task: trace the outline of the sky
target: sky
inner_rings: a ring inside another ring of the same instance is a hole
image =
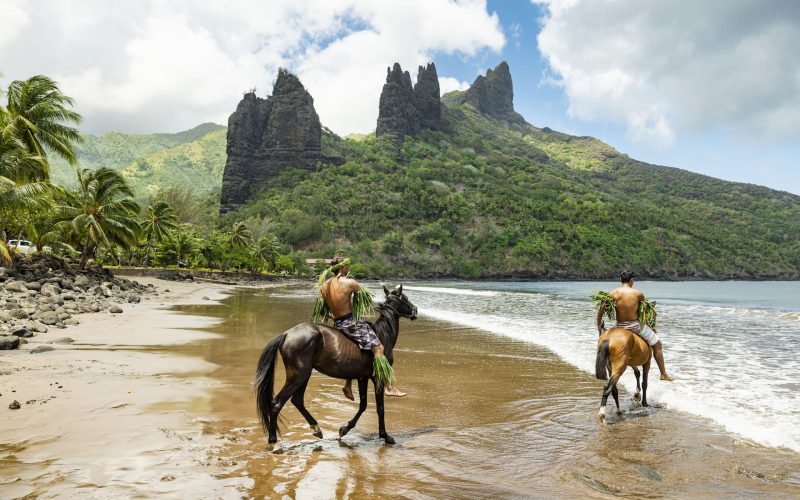
[[[504,0],[270,0],[134,0],[113,3],[106,0],[0,0],[0,89],[12,81],[43,73],[56,79],[84,118],[81,130],[97,135],[111,130],[130,133],[175,132],[209,121],[225,124],[244,92],[254,87],[262,98],[270,93],[279,66],[296,73],[312,95],[322,123],[341,135],[370,132],[375,129],[379,97],[387,67],[397,61],[415,77],[418,65],[436,62],[442,92],[466,88],[476,76],[506,59],[514,81],[514,107],[532,124],[572,134],[594,136],[636,159],[681,168],[728,180],[753,183],[800,194],[800,58],[800,1],[777,0],[767,3],[755,0]]]

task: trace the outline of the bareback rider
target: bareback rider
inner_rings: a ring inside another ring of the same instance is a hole
[[[623,271],[620,276],[621,286],[608,293],[615,300],[616,308],[616,327],[626,329],[636,334],[646,341],[653,348],[653,356],[659,368],[661,375],[661,380],[672,381],[672,377],[666,373],[661,342],[655,331],[655,327],[648,327],[649,331],[643,328],[638,316],[639,304],[645,300],[644,294],[639,290],[633,288],[634,280],[634,273],[630,271]],[[601,303],[597,315],[597,324],[602,328],[603,323],[602,318],[605,311],[605,303]]]
[[[348,277],[349,266],[345,265],[337,269],[334,276],[326,280],[320,288],[320,293],[334,319],[334,327],[338,329],[357,344],[361,350],[371,350],[375,358],[384,354],[384,348],[370,324],[363,320],[354,321],[352,313],[352,295],[360,290],[360,286],[355,279]],[[388,384],[384,389],[384,395],[401,397],[407,394]],[[348,378],[342,390],[345,396],[350,400],[354,400],[352,389],[352,380]],[[334,269],[347,258],[343,254],[337,254],[331,264]]]

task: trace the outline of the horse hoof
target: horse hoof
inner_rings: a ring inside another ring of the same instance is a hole
[[[350,429],[346,425],[339,428],[339,434],[340,438],[343,437],[348,433]]]
[[[641,394],[640,393],[636,393],[635,395],[634,393],[633,400],[636,402],[640,402],[641,398]]]
[[[312,432],[313,430],[313,435],[318,438],[321,439],[323,438],[323,434],[322,434],[321,430],[318,425],[313,425],[315,426],[311,426]]]
[[[268,444],[272,445],[277,443],[277,437],[269,437],[268,440]]]
[[[387,435],[381,436],[384,440],[386,444],[393,445],[396,443],[394,439],[390,435],[386,434]]]
[[[642,404],[643,407],[649,407],[650,405],[645,401],[643,401]]]
[[[616,412],[616,413],[618,416],[622,415],[623,411],[622,413],[622,410],[618,409]]]

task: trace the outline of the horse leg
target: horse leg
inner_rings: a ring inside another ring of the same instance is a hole
[[[322,439],[323,436],[317,422],[304,405],[304,396],[308,383],[308,378],[305,383],[292,395],[291,400],[293,405],[294,405],[307,421],[315,437]]]
[[[368,381],[367,377],[358,379],[359,399],[359,408],[355,416],[345,425],[340,428],[339,431],[340,438],[346,435],[357,423],[360,417],[367,408],[367,401]]]
[[[636,367],[632,367],[635,375],[637,384],[637,388],[636,392],[633,397],[633,401],[639,402],[641,399],[640,375],[640,370]]]
[[[601,422],[605,422],[605,409],[609,395],[616,391],[616,385],[619,379],[626,369],[627,367],[627,359],[613,359],[612,356],[611,365],[611,375],[604,389],[598,416]],[[619,412],[618,400],[618,396],[614,394],[615,401],[617,401],[617,407]]]
[[[648,374],[651,364],[651,360],[649,360],[641,367],[643,368],[642,389],[642,406],[646,407],[649,406],[647,400]]]
[[[612,388],[612,395],[614,399],[616,405],[617,411],[617,415],[621,415],[622,412],[620,408],[618,393],[618,389],[616,385]]]
[[[278,416],[282,408],[285,404],[299,388],[307,384],[309,378],[311,373],[310,363],[308,363],[309,368],[299,372],[292,367],[287,367],[286,372],[286,381],[280,392],[275,396],[270,405],[270,419],[268,433],[268,443],[277,443],[277,430]],[[291,361],[284,358],[284,364]]]
[[[375,389],[376,405],[379,421],[379,437],[384,439],[386,444],[395,444],[395,440],[386,432],[384,414],[384,388],[381,384],[380,386],[373,381],[374,387]]]

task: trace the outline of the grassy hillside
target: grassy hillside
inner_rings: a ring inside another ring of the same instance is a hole
[[[125,134],[111,132],[98,136],[85,135],[85,143],[78,148],[79,166],[93,168],[105,166],[123,171],[139,194],[151,192],[155,186],[167,187],[175,185],[185,185],[187,181],[201,193],[219,189],[225,161],[225,127],[211,123],[206,123],[189,130],[173,134]],[[74,168],[62,160],[53,157],[51,164],[53,182],[68,185],[75,182]]]
[[[655,166],[633,160],[594,138],[576,137],[522,123],[509,124],[481,114],[451,93],[443,98],[450,133],[428,132],[418,138],[408,138],[400,147],[371,135],[342,139],[326,132],[323,136],[323,151],[347,158],[345,165],[325,167],[315,173],[289,168],[266,186],[243,207],[219,220],[205,220],[205,224],[227,228],[235,221],[247,218],[251,225],[269,228],[294,249],[296,258],[328,256],[337,250],[349,252],[359,263],[359,273],[374,276],[422,276],[544,278],[581,278],[608,277],[627,267],[644,276],[664,278],[800,278],[800,197],[754,185],[727,182],[674,168]],[[225,160],[225,128],[209,123],[179,134],[126,135],[113,133],[88,138],[80,153],[82,166],[106,165],[122,170],[141,198],[172,186],[187,187],[207,205],[208,194],[219,189]],[[54,166],[56,180],[68,180],[66,165]]]
[[[669,167],[661,167],[635,161],[594,138],[576,137],[524,124],[509,125],[447,99],[447,116],[454,134],[429,133],[418,139],[406,139],[399,152],[373,136],[357,141],[329,139],[329,146],[348,159],[344,166],[323,168],[318,174],[291,169],[272,182],[240,210],[240,216],[266,218],[276,225],[279,238],[312,255],[326,255],[343,248],[365,264],[367,274],[416,276],[589,278],[610,276],[627,267],[651,277],[746,278],[800,277],[800,197],[752,185],[727,182]]]

